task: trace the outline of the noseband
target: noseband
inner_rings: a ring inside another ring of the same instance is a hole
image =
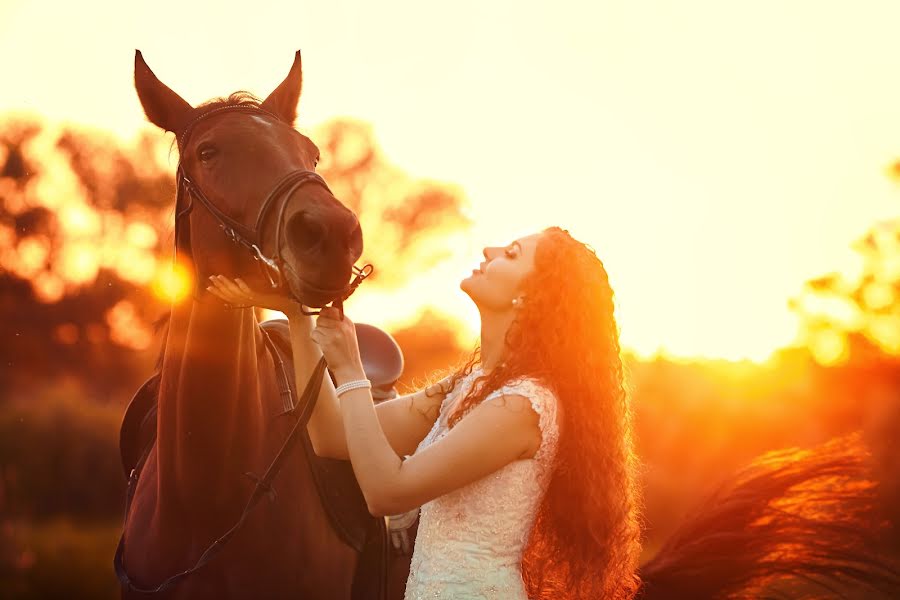
[[[178,138],[179,162],[176,175],[178,201],[183,197],[188,197],[188,204],[176,213],[176,229],[180,218],[190,214],[193,208],[192,198],[198,200],[218,223],[228,240],[245,248],[259,265],[272,289],[280,291],[299,303],[304,314],[316,315],[320,311],[307,311],[303,306],[302,300],[296,296],[287,284],[284,275],[286,263],[282,255],[282,232],[284,215],[288,200],[294,192],[305,185],[314,184],[323,187],[328,193],[333,195],[323,178],[313,171],[302,169],[290,171],[278,181],[262,203],[255,225],[252,229],[236,221],[216,206],[189,177],[184,166],[183,158],[187,142],[195,126],[204,119],[225,112],[246,112],[266,115],[280,121],[277,116],[251,103],[226,106],[211,110],[199,116],[187,126]],[[342,309],[342,304],[373,271],[372,265],[367,264],[362,267],[353,266],[354,279],[342,289],[327,290],[313,286],[304,281],[304,285],[311,290],[334,298],[334,304]],[[266,256],[262,251],[260,238],[263,224],[272,210],[277,210],[275,225],[275,256]]]

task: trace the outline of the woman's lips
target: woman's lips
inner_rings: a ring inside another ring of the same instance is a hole
[[[483,275],[484,271],[485,263],[481,263],[478,268],[473,269],[472,272],[472,276],[477,275]]]

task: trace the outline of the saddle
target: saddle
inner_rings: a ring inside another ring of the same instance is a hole
[[[299,436],[303,450],[310,465],[318,494],[332,526],[344,542],[355,549],[360,555],[352,586],[352,600],[380,600],[386,598],[386,581],[389,556],[387,525],[384,518],[371,516],[349,461],[316,456],[307,431],[303,429]],[[141,386],[127,407],[120,432],[120,452],[126,477],[135,469],[139,471],[155,443],[159,374],[155,374]],[[389,398],[393,393],[393,386],[403,371],[403,357],[398,345],[389,334],[371,325],[355,324],[364,371],[372,383],[373,397]],[[266,344],[276,365],[281,364],[287,374],[291,389],[291,404],[296,405],[298,394],[294,373],[288,323],[284,318],[261,323]]]

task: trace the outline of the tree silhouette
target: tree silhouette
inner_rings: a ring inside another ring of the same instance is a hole
[[[340,119],[328,123],[312,136],[323,154],[319,169],[339,199],[359,215],[365,238],[364,259],[384,267],[376,270],[372,280],[377,285],[389,288],[401,286],[412,274],[425,271],[448,256],[453,236],[468,227],[470,222],[463,212],[464,197],[459,187],[432,181],[414,179],[386,159],[379,148],[368,125],[349,119]]]
[[[155,349],[152,323],[167,311],[170,299],[160,292],[170,271],[175,187],[169,137],[157,132],[145,132],[130,146],[105,133],[68,127],[56,128],[34,120],[9,120],[0,127],[0,320],[5,343],[0,349],[0,385],[6,389],[16,381],[76,372],[98,395],[107,396],[117,389],[132,389],[146,372]],[[365,259],[378,265],[372,286],[399,287],[412,275],[430,267],[446,255],[451,237],[469,224],[462,211],[464,199],[458,187],[413,178],[383,156],[368,125],[344,119],[323,124],[314,135],[324,158],[320,171],[339,198],[359,215],[365,233]]]
[[[62,373],[79,373],[95,395],[106,396],[123,385],[132,385],[145,369],[146,357],[141,354],[152,342],[150,323],[164,308],[164,303],[147,288],[162,263],[164,234],[174,191],[171,177],[159,160],[147,160],[154,150],[154,140],[145,134],[133,148],[124,147],[109,136],[68,128],[57,130],[33,121],[8,123],[0,134],[0,281],[0,317],[6,342],[0,351],[0,384],[5,388],[17,381],[48,380]]]
[[[877,223],[851,246],[859,260],[859,268],[857,273],[832,272],[807,281],[801,294],[790,300],[790,305],[801,317],[804,334],[817,360],[826,364],[842,363],[850,360],[867,362],[883,360],[900,355],[900,218]],[[900,162],[893,172],[900,176]]]

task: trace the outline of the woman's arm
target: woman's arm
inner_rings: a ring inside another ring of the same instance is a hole
[[[347,448],[343,430],[343,424],[332,381],[327,375],[323,380],[318,397],[308,422],[307,429],[315,453],[320,456],[332,458],[346,459]],[[284,314],[288,317],[296,385],[298,393],[305,387],[322,355],[321,351],[310,337],[314,325],[311,317],[302,314],[299,306]]]
[[[425,389],[376,404],[375,410],[382,429],[393,450],[401,456],[412,453],[431,428],[438,414],[444,396],[441,385],[446,379]],[[350,458],[340,405],[331,379],[325,376],[319,396],[308,423],[308,430],[313,447],[318,456],[346,460]],[[314,327],[312,319],[298,310],[288,314],[295,372],[298,388],[302,388],[303,382],[308,381],[322,353],[320,347],[309,337]]]
[[[282,296],[255,292],[240,279],[230,280],[222,276],[211,276],[208,291],[225,301],[240,305],[250,304],[281,311],[288,317],[295,375],[298,389],[304,388],[322,355],[321,348],[309,337],[315,327],[311,317],[303,314],[300,305]],[[376,404],[375,410],[382,428],[393,449],[401,456],[411,454],[431,428],[438,415],[448,377],[426,389]],[[314,450],[318,456],[346,460],[350,459],[340,406],[330,378],[325,377],[308,424],[308,430]]]
[[[513,461],[533,455],[541,441],[538,414],[532,409],[529,399],[519,395],[509,395],[487,400],[478,405],[445,436],[406,460],[402,460],[391,448],[373,412],[370,392],[366,389],[354,389],[342,395],[341,406],[352,465],[370,513],[375,516],[400,514],[491,474]],[[338,381],[352,380],[353,375],[338,376]]]
[[[445,436],[419,453],[404,461],[393,448],[374,408],[370,391],[364,388],[345,392],[339,401],[352,466],[370,513],[377,516],[399,514],[484,477],[533,451],[540,443],[539,417],[532,408],[529,399],[519,395],[510,395],[486,400],[477,406]],[[334,368],[335,378],[339,384],[364,378],[353,326],[347,318],[339,322],[333,315],[337,312],[328,308],[319,319],[313,336]]]

